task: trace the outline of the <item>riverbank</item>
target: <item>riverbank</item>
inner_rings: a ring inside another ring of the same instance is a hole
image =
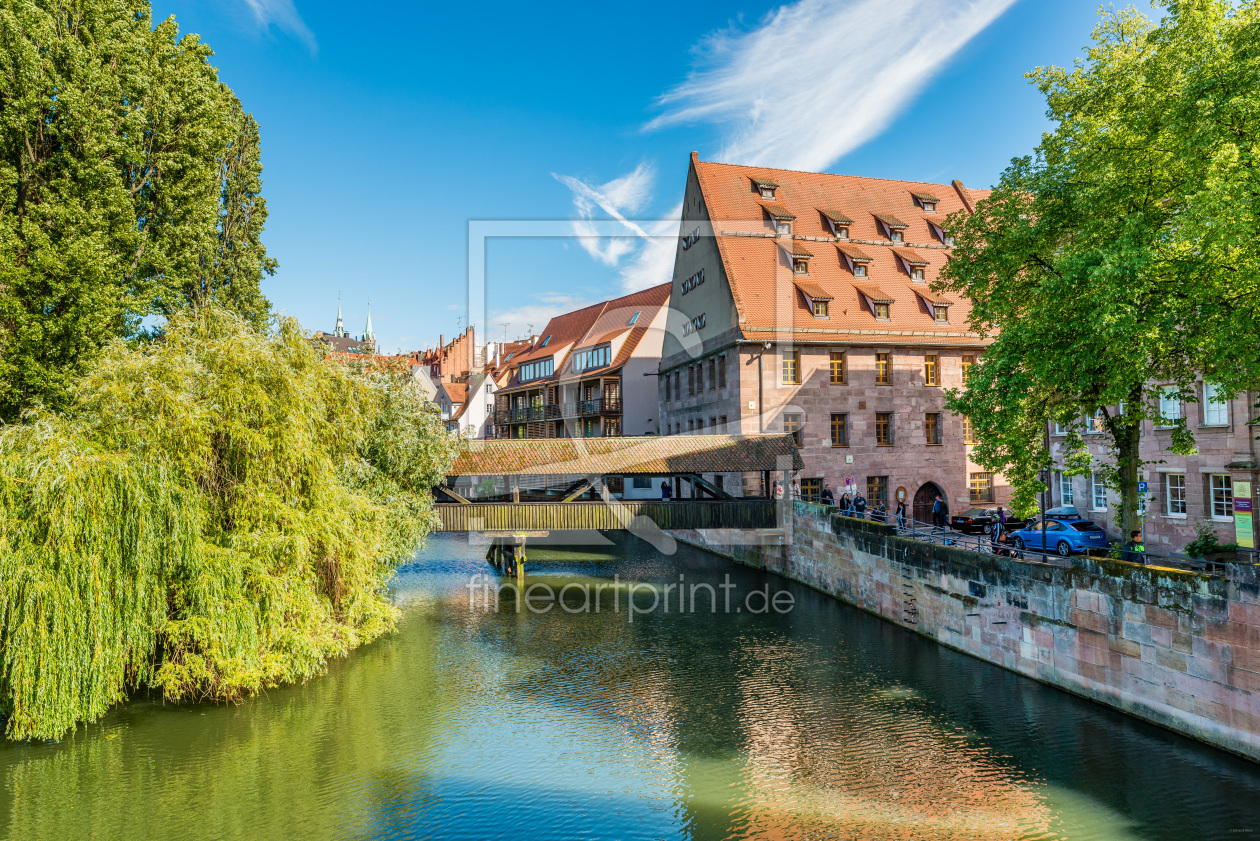
[[[982,554],[900,538],[889,525],[841,517],[826,507],[796,501],[783,534],[761,534],[751,541],[735,532],[674,532],[679,540],[805,584],[948,647],[1256,761],[1260,762],[1260,589],[1254,567],[1231,568],[1229,576],[1147,568],[1118,562],[1080,560],[1072,569]]]

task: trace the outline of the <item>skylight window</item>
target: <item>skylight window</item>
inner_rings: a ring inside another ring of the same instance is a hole
[[[539,347],[546,347],[551,337],[552,336],[548,335],[543,340]]]
[[[635,312],[629,320],[628,326],[632,326],[636,323],[639,316],[641,312]]]

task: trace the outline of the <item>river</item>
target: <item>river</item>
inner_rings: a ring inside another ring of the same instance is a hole
[[[604,548],[531,549],[528,585],[538,584],[531,610],[504,598],[496,611],[475,575],[489,573],[484,547],[444,534],[432,538],[394,582],[402,617],[397,633],[363,648],[304,685],[278,689],[238,706],[176,706],[141,700],[125,704],[63,742],[0,746],[0,833],[12,839],[513,839],[1047,839],[1236,839],[1260,835],[1260,767],[952,651],[793,583],[682,546],[669,557],[628,536]],[[567,583],[562,605],[544,598]]]

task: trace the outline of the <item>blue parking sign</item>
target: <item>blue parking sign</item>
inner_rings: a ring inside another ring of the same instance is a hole
[[[1148,483],[1145,481],[1140,481],[1138,484],[1138,489],[1139,493],[1146,493],[1148,489]]]

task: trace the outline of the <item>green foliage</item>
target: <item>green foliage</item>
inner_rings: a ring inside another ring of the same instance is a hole
[[[133,349],[114,341],[88,376],[74,386],[65,415],[36,410],[22,423],[0,429],[0,540],[5,550],[0,556],[0,711],[8,715],[7,734],[15,738],[53,738],[96,716],[137,687],[159,688],[167,698],[233,700],[267,687],[316,675],[327,660],[390,629],[395,612],[383,593],[388,578],[434,521],[429,490],[441,480],[454,448],[435,411],[400,376],[351,370],[314,350],[291,320],[268,336],[218,307],[174,317],[162,339]]]
[[[1202,558],[1212,553],[1237,551],[1239,547],[1236,543],[1224,544],[1220,543],[1219,538],[1214,528],[1207,523],[1201,521],[1196,527],[1196,538],[1182,549],[1189,557]]]
[[[269,308],[259,289],[261,277],[276,267],[259,241],[267,211],[261,195],[258,127],[209,63],[212,52],[194,35],[180,37],[173,18],[154,25],[148,0],[13,0],[0,5],[0,415],[11,420],[30,405],[62,406],[76,377],[84,373],[111,338],[133,335],[145,315],[169,313],[209,299],[232,307],[262,328]]]
[[[971,327],[995,340],[971,373],[966,391],[950,393],[950,409],[970,417],[978,437],[977,460],[1011,478],[1017,511],[1027,512],[1041,488],[1040,471],[1049,466],[1045,427],[1056,422],[1069,426],[1067,472],[1098,471],[1121,496],[1120,523],[1125,532],[1136,526],[1141,422],[1157,418],[1159,385],[1177,388],[1189,401],[1200,372],[1236,391],[1256,385],[1260,354],[1255,343],[1260,216],[1260,13],[1252,3],[1238,8],[1225,0],[1166,3],[1168,14],[1158,27],[1132,10],[1105,13],[1085,59],[1070,70],[1040,67],[1030,75],[1045,95],[1054,130],[1044,136],[1034,156],[1013,160],[990,196],[979,202],[974,215],[957,214],[947,221],[957,243],[939,285],[972,298]],[[1081,432],[1100,432],[1109,450],[1110,464],[1091,465]],[[1171,436],[1174,452],[1191,453],[1195,441],[1182,419]],[[1097,414],[1097,429],[1086,429],[1082,419]]]

